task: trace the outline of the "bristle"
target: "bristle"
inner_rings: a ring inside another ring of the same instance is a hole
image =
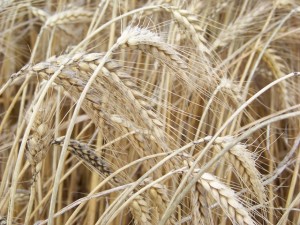
[[[299,170],[300,94],[299,25],[300,2],[295,0],[253,1],[225,0],[190,0],[182,1],[168,0],[136,1],[128,0],[28,0],[24,1],[0,0],[0,216],[0,224],[48,225],[63,224],[101,225],[150,224],[156,225],[267,224],[299,224],[300,216],[298,211]]]

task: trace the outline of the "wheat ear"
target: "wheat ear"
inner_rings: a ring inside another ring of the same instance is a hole
[[[57,25],[60,25],[68,23],[76,23],[84,21],[90,21],[93,15],[93,12],[88,11],[82,8],[77,8],[79,9],[72,9],[60,12],[55,14],[51,16],[46,20],[45,27],[53,27]]]
[[[127,27],[118,41],[121,45],[121,46],[130,48],[140,50],[151,55],[160,61],[174,71],[178,79],[184,83],[194,86],[194,82],[192,80],[187,74],[188,66],[186,62],[181,58],[179,53],[171,46],[165,42],[163,40],[159,35],[148,30],[144,28],[128,26],[130,27]],[[176,71],[180,68],[180,72]]]
[[[259,171],[257,170],[256,165],[253,154],[247,149],[245,145],[239,143],[231,148],[228,152],[224,154],[225,160],[233,165],[242,181],[246,184],[249,189],[253,190],[258,199],[261,204],[264,204],[266,200],[265,189],[262,183],[261,175]],[[233,137],[220,137],[215,140],[215,144],[214,148],[219,152],[233,141]]]
[[[0,216],[0,225],[7,225],[7,221],[6,217]]]
[[[216,40],[213,44],[212,49],[216,49],[218,47],[223,47],[225,46],[240,35],[248,31],[249,27],[255,23],[256,22],[261,18],[260,16],[264,15],[266,11],[268,11],[270,4],[265,2],[264,2],[251,10],[251,11],[244,15],[240,18],[233,22],[226,28],[221,31]]]
[[[210,219],[210,215],[209,208],[207,200],[207,193],[204,189],[200,184],[201,183],[196,183],[195,187],[192,189],[191,194],[192,194],[191,198],[192,222],[194,224],[209,224],[211,223]]]
[[[33,181],[35,181],[37,175],[41,169],[42,161],[45,157],[50,145],[52,138],[52,136],[50,126],[50,119],[45,119],[46,115],[50,112],[49,107],[45,106],[46,102],[44,104],[39,111],[36,117],[32,127],[32,134],[30,138],[28,139],[26,147],[25,155],[28,161],[31,165],[33,169]]]
[[[128,26],[124,31],[122,35],[118,40],[124,47],[128,47],[134,49],[138,49],[151,54],[156,58],[162,61],[166,61],[177,68],[179,67],[183,69],[188,69],[187,65],[181,58],[178,53],[173,48],[163,41],[163,40],[158,34],[154,33],[147,29],[134,26],[136,27]]]
[[[151,198],[152,205],[154,206],[154,210],[157,210],[157,215],[159,216],[158,220],[162,216],[165,211],[170,200],[167,193],[167,187],[164,185],[157,183],[153,185],[152,185],[150,189],[148,191],[149,195]],[[168,220],[167,224],[175,224],[175,219],[173,214],[172,217]],[[147,183],[151,182],[151,179],[147,180],[143,181]]]
[[[153,112],[149,106],[150,105],[147,101],[145,97],[136,88],[137,86],[132,82],[128,82],[129,75],[128,77],[126,73],[115,73],[108,70],[106,72],[106,68],[103,68],[104,72],[109,75],[109,76],[118,87],[124,94],[134,105],[135,110],[136,110],[146,124],[148,129],[152,132],[152,134],[158,138],[159,139],[164,140],[163,124],[156,114]],[[127,78],[127,80],[123,81]],[[146,106],[147,108],[144,107]]]
[[[86,165],[94,169],[100,175],[105,178],[106,177],[112,174],[112,170],[110,169],[109,165],[105,160],[105,159],[99,156],[86,144],[73,139],[71,139],[68,146],[68,150],[74,155],[84,162]],[[64,136],[57,138],[51,143],[53,144],[62,146],[64,142],[65,138]],[[120,181],[121,180],[116,177],[113,178],[114,183],[119,183]]]
[[[227,0],[229,1],[223,1],[217,2],[217,3],[211,11],[211,15],[210,13],[209,18],[214,19],[216,19],[214,18],[222,12],[222,11],[226,9],[226,8],[229,4],[230,2],[231,4],[232,0]]]
[[[29,6],[29,9],[35,17],[36,17],[41,21],[44,23],[45,23],[50,16],[50,14],[43,10],[32,6]]]
[[[186,29],[190,34],[191,39],[192,39],[201,52],[203,52],[208,53],[209,51],[207,47],[207,42],[203,36],[200,34],[205,32],[203,30],[200,26],[200,22],[197,17],[197,16],[186,10],[177,8],[175,7],[161,7],[164,9],[168,12],[172,13],[173,17],[175,18],[179,25],[180,25]]]
[[[137,225],[149,225],[153,224],[151,222],[150,209],[149,205],[146,201],[144,197],[142,195],[138,195],[130,204],[130,210],[132,214],[134,219],[134,223]]]
[[[53,133],[50,128],[51,114],[50,108],[51,104],[50,103],[47,107],[44,102],[39,110],[35,118],[34,122],[32,126],[32,134],[27,141],[25,151],[25,155],[32,168],[32,173],[33,181],[31,186],[30,197],[28,202],[26,214],[25,219],[25,225],[29,224],[31,211],[34,203],[35,198],[36,180],[39,173],[42,167],[42,161],[45,157],[47,152],[48,152],[49,148],[52,138]],[[49,116],[50,119],[45,119],[46,115]]]
[[[89,73],[92,73],[102,59],[103,55],[102,53],[91,53],[89,54],[79,53],[71,58],[65,55],[63,55],[57,58],[51,58],[49,61],[40,63],[32,67],[32,70],[36,72],[45,79],[49,79],[49,78],[65,60],[70,60],[70,63],[64,68],[59,76],[57,83],[63,85],[67,91],[81,92],[83,89],[85,84],[89,78]],[[108,60],[105,64],[102,70],[103,76],[99,76],[96,80],[98,84],[104,84],[100,86],[93,85],[93,88],[101,93],[101,89],[105,89],[106,82],[109,82],[117,88],[119,88],[123,95],[130,100],[146,124],[153,132],[159,136],[161,136],[162,123],[156,114],[154,113],[146,99],[138,90],[135,85],[131,80],[131,76],[122,71],[117,63],[112,60]],[[94,107],[101,100],[98,100],[88,92],[87,99],[94,103]]]
[[[143,136],[147,136],[151,139],[155,140],[161,146],[165,146],[164,137],[162,129],[163,125],[157,115],[152,110],[142,94],[135,89],[130,89],[136,87],[132,82],[128,82],[129,76],[127,75],[121,70],[119,65],[111,60],[108,60],[102,69],[102,76],[97,77],[95,84],[92,85],[92,89],[87,94],[84,108],[97,125],[102,118],[118,124],[129,133],[134,130],[141,134],[134,134],[137,140],[136,144],[144,140]],[[103,54],[99,53],[92,53],[88,54],[82,53],[78,53],[71,58],[65,55],[58,57],[51,57],[48,61],[36,64],[32,67],[28,66],[24,68],[18,73],[13,75],[11,79],[15,79],[20,76],[24,71],[35,72],[44,79],[48,79],[57,71],[62,63],[69,62],[58,76],[55,82],[58,84],[63,86],[66,91],[70,93],[72,97],[78,98],[83,89],[85,84],[89,78],[89,73],[90,75],[102,60]],[[133,103],[129,104],[134,106],[133,110],[137,111],[140,117],[139,121],[143,121],[146,125],[150,132],[144,129],[140,129],[129,120],[118,114],[110,114],[105,112],[101,104],[101,92],[108,91],[108,87],[113,85],[116,90],[120,90],[123,96],[127,96],[124,100],[128,99]]]
[[[268,66],[271,70],[275,78],[276,79],[277,79],[285,75],[288,70],[283,59],[284,58],[281,58],[276,50],[271,48],[268,48],[264,53],[262,60],[266,62]],[[289,84],[285,81],[279,84],[280,87],[283,94],[278,96],[283,99],[284,104],[284,108],[290,107],[290,106],[295,104],[295,102],[291,101],[291,95],[288,90],[289,90],[288,86],[286,85]],[[258,51],[262,51],[262,48],[259,48]]]
[[[200,185],[215,199],[226,214],[234,224],[249,225],[254,225],[255,223],[251,217],[250,216],[248,211],[240,202],[238,198],[232,189],[231,189],[224,184],[220,182],[217,178],[212,175],[208,173],[204,173],[198,181],[199,185]]]

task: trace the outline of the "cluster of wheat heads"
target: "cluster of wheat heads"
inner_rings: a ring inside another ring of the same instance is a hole
[[[246,224],[300,224],[299,168],[300,164],[300,94],[299,90],[300,52],[300,2],[296,0],[247,0],[243,1],[159,0],[146,1],[118,0],[23,0],[19,1],[5,0],[0,3],[0,225],[13,224],[39,225],[84,224],[89,225],[124,224],[204,224]]]

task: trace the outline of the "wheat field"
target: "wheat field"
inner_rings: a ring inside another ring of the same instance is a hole
[[[232,224],[245,225],[300,224],[300,38],[300,0],[210,0],[143,0],[1,0],[0,6],[0,225],[24,224],[29,225],[107,225],[163,225]]]

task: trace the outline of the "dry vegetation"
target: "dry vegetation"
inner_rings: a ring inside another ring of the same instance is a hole
[[[300,224],[299,168],[300,164],[300,75],[300,0],[233,0],[229,1],[217,0],[168,0],[137,1],[129,0],[20,0],[1,0],[0,8],[0,224],[68,225],[75,224],[97,225],[154,224],[208,224],[249,224]]]

